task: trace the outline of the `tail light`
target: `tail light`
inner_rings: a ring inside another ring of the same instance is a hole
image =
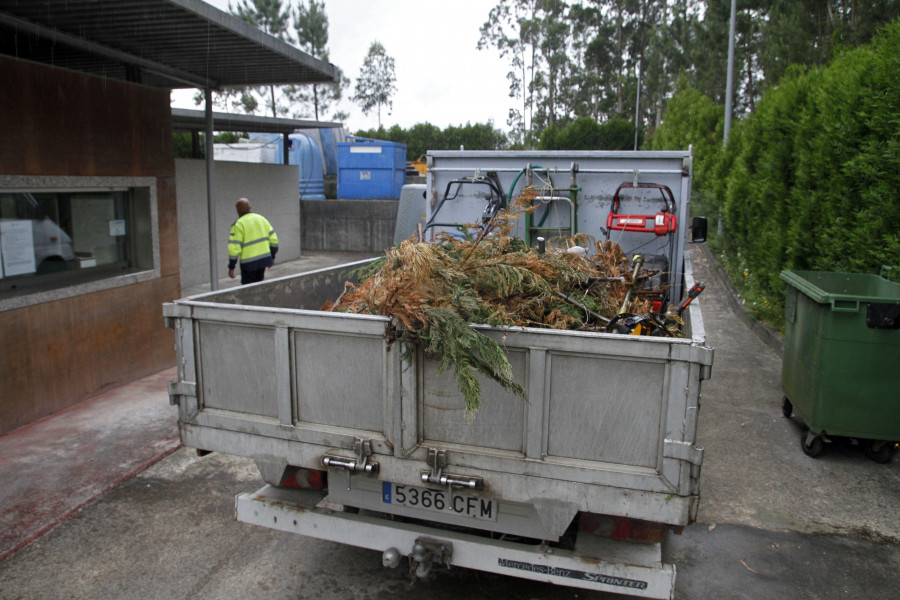
[[[324,489],[327,485],[327,475],[325,471],[297,467],[295,468],[290,468],[281,482],[280,487],[302,489]]]
[[[589,533],[618,540],[648,543],[658,543],[662,541],[665,525],[660,523],[624,517],[616,517],[591,513],[581,513],[579,520],[579,529]]]

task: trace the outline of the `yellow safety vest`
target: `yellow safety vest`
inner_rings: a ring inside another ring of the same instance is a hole
[[[233,269],[239,260],[242,269],[255,270],[269,267],[274,263],[273,259],[278,250],[278,239],[277,235],[266,218],[256,213],[248,212],[243,215],[232,225],[228,243],[229,264],[228,268]]]

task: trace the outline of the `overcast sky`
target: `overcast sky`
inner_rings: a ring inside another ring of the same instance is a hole
[[[383,108],[381,120],[386,129],[395,124],[408,128],[417,123],[429,122],[439,127],[493,121],[496,128],[506,131],[507,110],[516,102],[508,96],[509,85],[506,76],[510,65],[498,56],[496,49],[476,50],[480,30],[496,0],[457,0],[451,1],[413,0],[325,0],[326,13],[329,19],[329,40],[330,62],[338,66],[351,81],[340,108],[351,115],[345,126],[351,131],[377,127],[377,114],[373,110],[367,117],[350,99],[361,67],[371,42],[378,40],[396,64],[396,88],[391,115]],[[185,108],[197,108],[191,100],[192,92],[175,92],[172,105]],[[228,0],[205,0],[210,4],[228,13]]]

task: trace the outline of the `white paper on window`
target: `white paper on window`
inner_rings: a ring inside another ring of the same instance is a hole
[[[126,235],[126,225],[124,219],[120,219],[118,220],[113,220],[109,221],[109,233],[111,237],[117,237]]]
[[[33,223],[29,220],[13,220],[0,222],[0,251],[2,255],[3,270],[6,277],[32,273],[36,273],[35,255],[33,233]]]

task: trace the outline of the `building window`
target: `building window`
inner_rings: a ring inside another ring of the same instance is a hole
[[[150,186],[105,186],[101,188],[5,188],[0,185],[0,305],[0,309],[22,305],[22,298],[32,296],[29,304],[135,282],[127,276],[158,270],[158,249],[153,241],[156,237],[155,192]]]

